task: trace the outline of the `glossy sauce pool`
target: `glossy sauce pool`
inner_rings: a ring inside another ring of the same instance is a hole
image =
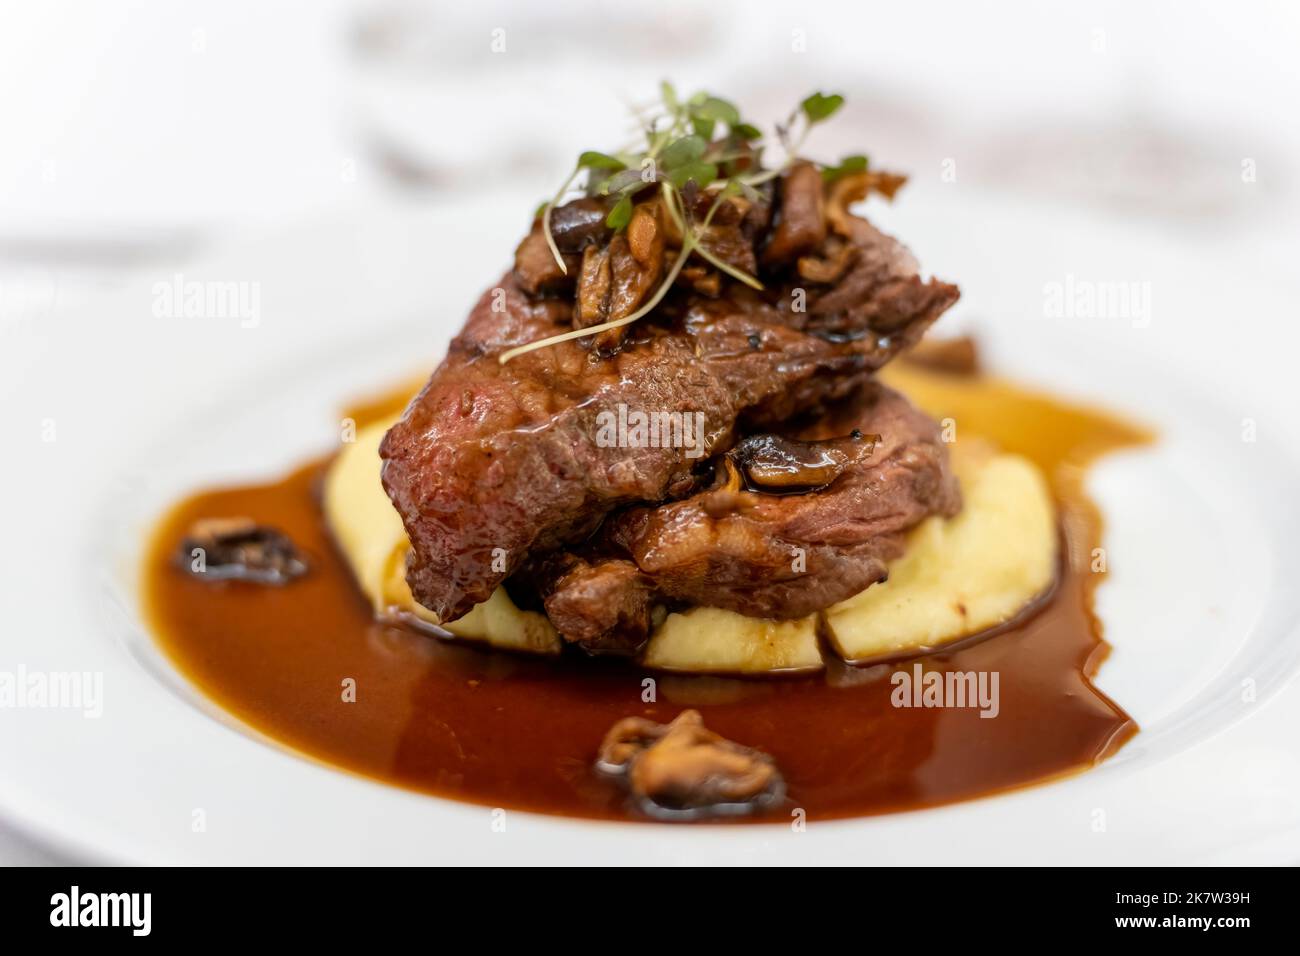
[[[1089,681],[1109,650],[1091,607],[1101,575],[1090,570],[1103,522],[1082,488],[1088,465],[1109,451],[1146,443],[1147,433],[1108,414],[1068,404],[993,378],[952,376],[900,366],[883,377],[936,417],[957,422],[957,441],[978,435],[1035,461],[1047,474],[1056,499],[1064,548],[1061,577],[1050,599],[990,636],[915,660],[860,668],[837,664],[817,676],[745,680],[653,674],[635,665],[566,654],[558,660],[537,660],[459,645],[375,621],[331,540],[316,496],[324,462],[311,463],[277,482],[206,491],[181,502],[159,523],[145,559],[145,604],[155,635],[178,668],[218,704],[257,730],[316,759],[397,785],[488,806],[594,818],[635,818],[620,787],[591,769],[597,745],[613,722],[632,714],[666,722],[687,706],[699,709],[710,730],[773,755],[787,780],[787,800],[757,820],[788,820],[796,807],[815,820],[935,806],[1087,769],[1113,752],[1137,730],[1132,720]],[[173,558],[186,528],[199,517],[245,516],[285,531],[311,559],[312,572],[284,588],[200,580],[178,569]],[[925,670],[999,672],[1000,710],[994,719],[981,718],[977,708],[894,708],[890,674],[919,663]],[[362,422],[401,407],[390,398],[352,412]],[[655,701],[643,701],[645,679],[655,680]],[[344,701],[344,681],[355,680],[355,702]]]

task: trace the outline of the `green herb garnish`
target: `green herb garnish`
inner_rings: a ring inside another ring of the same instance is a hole
[[[843,95],[814,92],[775,131],[786,156],[780,166],[762,170],[763,136],[757,127],[743,120],[735,104],[703,91],[683,100],[670,82],[661,83],[661,109],[644,121],[645,144],[610,154],[592,150],[582,152],[571,174],[552,199],[539,210],[546,243],[564,275],[569,271],[551,233],[551,210],[566,198],[578,177],[586,171],[585,194],[614,200],[605,222],[616,233],[628,227],[638,194],[654,186],[659,189],[665,210],[682,236],[682,247],[662,284],[641,308],[621,319],[556,335],[506,351],[499,357],[502,363],[534,349],[624,326],[646,315],[662,300],[692,253],[699,256],[725,274],[760,291],[764,287],[757,278],[717,258],[701,244],[716,211],[726,199],[741,195],[753,203],[763,198],[756,188],[782,174],[795,161],[811,129],[833,115],[844,103]],[[867,168],[866,156],[847,156],[835,165],[819,164],[826,182]],[[691,218],[685,196],[688,188],[709,192],[714,200],[698,225]],[[798,126],[798,139],[790,136]]]
[[[617,202],[606,218],[606,225],[613,230],[618,231],[626,227],[630,221],[633,209],[632,196],[624,195]]]
[[[844,157],[836,166],[827,166],[822,169],[823,181],[828,183],[849,174],[865,171],[868,167],[868,157],[864,155],[851,155]]]
[[[585,151],[580,156],[577,164],[579,168],[610,170],[618,171],[626,168],[626,164],[617,158],[597,151]]]
[[[826,120],[838,110],[844,103],[843,95],[836,94],[826,95],[818,92],[811,95],[801,102],[801,109],[811,124]]]

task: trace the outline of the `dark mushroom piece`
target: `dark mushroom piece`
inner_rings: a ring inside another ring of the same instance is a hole
[[[708,730],[696,710],[685,710],[667,725],[632,716],[616,723],[607,734],[600,748],[597,770],[624,780],[637,807],[648,815],[661,820],[691,820],[710,816],[749,814],[769,808],[784,799],[784,781],[772,758],[759,750],[739,745]]]
[[[522,289],[534,295],[570,287],[585,250],[593,246],[602,246],[611,232],[605,222],[608,211],[604,203],[594,199],[583,198],[552,209],[550,225],[552,237],[565,263],[567,274],[560,266],[546,239],[540,216],[535,219],[531,229],[516,249],[514,274]]]
[[[761,257],[765,266],[780,265],[811,253],[821,245],[826,237],[825,204],[821,172],[811,163],[801,162],[792,166],[782,179],[779,217]]]
[[[561,253],[572,254],[580,252],[590,245],[600,245],[606,241],[611,232],[606,220],[609,210],[607,204],[597,199],[584,198],[571,201],[552,210],[550,226],[552,237]]]
[[[615,235],[606,246],[596,252],[591,246],[584,255],[582,274],[578,292],[578,306],[574,326],[582,328],[624,318],[637,310],[654,291],[663,274],[665,241],[660,205],[655,201],[636,205],[626,230]],[[606,329],[597,336],[596,347],[601,354],[608,354],[617,349],[627,329]]]
[[[741,441],[729,454],[750,490],[776,493],[814,490],[828,485],[850,466],[869,457],[880,439],[879,435],[865,435],[859,430],[843,438],[814,441],[802,441],[769,434],[752,436]]]
[[[199,519],[191,526],[182,541],[177,558],[178,564],[193,576],[210,581],[238,580],[271,585],[282,585],[306,573],[309,567],[291,540],[277,529],[257,524],[247,517]]]
[[[849,206],[864,199],[872,192],[877,192],[892,201],[896,193],[907,181],[906,176],[875,170],[869,170],[842,176],[831,184],[825,205],[826,221],[834,233],[849,239],[854,235],[853,215],[849,212]]]
[[[831,284],[837,282],[855,262],[859,251],[857,247],[837,237],[830,237],[825,243],[817,255],[802,256],[797,261],[797,270],[800,277],[806,281],[821,284]]]

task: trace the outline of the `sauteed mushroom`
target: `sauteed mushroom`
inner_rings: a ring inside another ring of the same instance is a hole
[[[634,716],[615,723],[601,744],[597,767],[603,772],[623,778],[636,805],[648,815],[667,819],[753,813],[779,802],[784,794],[784,782],[772,758],[763,752],[734,743],[706,729],[697,710],[685,710],[667,726]]]

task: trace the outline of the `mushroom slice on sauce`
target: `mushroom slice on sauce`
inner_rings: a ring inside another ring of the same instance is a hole
[[[734,743],[706,729],[698,711],[685,710],[669,724],[659,724],[643,718],[631,717],[618,721],[607,734],[601,746],[597,766],[600,771],[623,779],[637,807],[649,816],[665,820],[689,820],[712,816],[750,814],[772,806],[784,798],[784,782],[772,758],[761,751]]]

